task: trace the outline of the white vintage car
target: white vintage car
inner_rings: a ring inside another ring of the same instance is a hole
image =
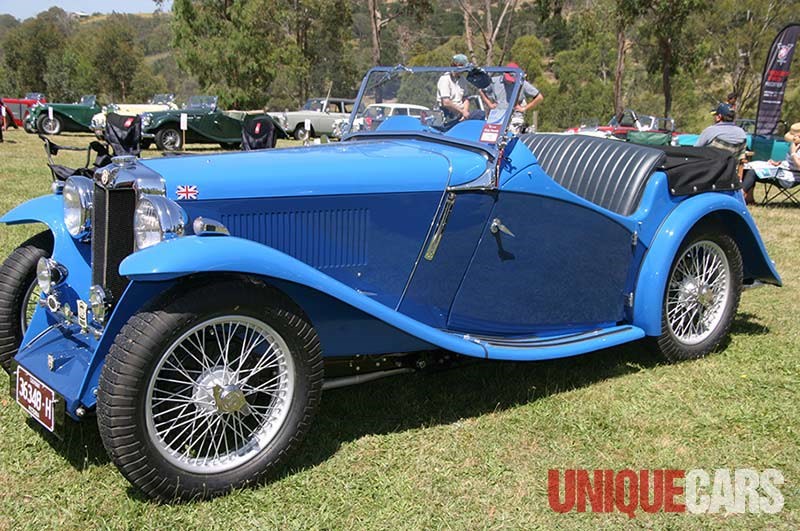
[[[309,136],[334,135],[334,123],[342,119],[348,119],[353,109],[354,100],[338,98],[310,98],[299,111],[275,112],[267,113],[279,121],[284,130],[293,135],[295,139],[302,140],[306,135],[306,119],[310,124]]]
[[[143,104],[113,103],[103,107],[101,112],[94,115],[91,121],[91,129],[98,135],[104,131],[106,123],[106,115],[109,113],[114,113],[125,116],[136,116],[143,113],[174,109],[178,109],[174,94],[155,94],[147,103]]]

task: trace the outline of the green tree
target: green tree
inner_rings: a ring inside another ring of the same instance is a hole
[[[69,45],[61,52],[52,52],[48,58],[47,65],[47,70],[44,76],[48,98],[53,101],[77,101],[83,94],[95,92],[95,71],[89,58],[81,52],[79,46]]]
[[[19,92],[38,91],[44,91],[46,85],[45,76],[48,58],[52,52],[60,52],[64,45],[71,27],[65,12],[58,8],[52,8],[7,31],[5,37],[0,45],[4,51],[4,58],[7,74],[11,76],[14,84]]]
[[[625,59],[629,46],[626,35],[629,29],[645,12],[649,4],[649,0],[614,0],[612,15],[616,31],[617,50],[615,71],[614,76],[614,113],[618,118],[622,116],[624,108],[622,88],[624,75]]]
[[[518,38],[511,47],[510,59],[518,64],[526,72],[528,80],[532,81],[541,78],[543,73],[544,56],[545,52],[543,43],[534,35],[526,35]]]
[[[112,16],[100,25],[95,36],[92,62],[97,78],[97,88],[112,100],[126,102],[131,93],[135,76],[143,59],[143,54],[138,44],[131,24],[123,16]]]
[[[673,96],[671,83],[673,75],[683,69],[691,70],[697,63],[698,59],[696,44],[699,40],[697,31],[690,31],[689,18],[709,8],[708,0],[653,0],[645,17],[645,22],[642,26],[642,35],[649,40],[647,62],[650,72],[660,72],[661,76],[662,91],[664,98],[664,116],[670,116],[672,111],[672,102]]]
[[[290,30],[293,19],[292,7],[287,0],[253,0],[238,2],[227,0],[176,0],[173,5],[173,30],[179,67],[197,76],[204,90],[216,92],[225,106],[255,107],[264,106],[267,101],[276,106],[293,104],[297,99],[297,89],[309,66],[302,61],[302,53],[295,41],[296,35]],[[273,84],[278,78],[282,82]]]

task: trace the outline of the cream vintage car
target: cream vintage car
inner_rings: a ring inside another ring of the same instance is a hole
[[[310,136],[334,135],[334,124],[337,120],[348,119],[353,109],[354,100],[329,97],[325,98],[310,98],[299,111],[275,112],[267,113],[275,118],[287,132],[299,140],[304,139],[307,131]]]
[[[103,107],[101,112],[94,115],[91,121],[91,129],[99,136],[105,128],[106,122],[106,115],[109,113],[114,113],[125,116],[136,116],[142,113],[174,109],[178,109],[174,94],[155,94],[146,104],[113,103]]]

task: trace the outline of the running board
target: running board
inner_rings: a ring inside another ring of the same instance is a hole
[[[487,359],[518,361],[532,361],[559,358],[577,355],[608,348],[640,339],[645,336],[645,332],[640,328],[630,325],[621,325],[586,332],[544,337],[539,336],[507,338],[503,337],[468,335],[452,333],[461,338],[481,345],[485,350]]]

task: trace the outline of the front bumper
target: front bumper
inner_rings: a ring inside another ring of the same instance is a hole
[[[64,400],[65,410],[68,415],[77,420],[82,416],[80,412],[95,405],[96,388],[86,389],[87,379],[98,342],[91,333],[82,333],[79,326],[62,322],[51,322],[51,324],[19,350],[14,360],[51,389]],[[38,311],[47,311],[42,308]]]

